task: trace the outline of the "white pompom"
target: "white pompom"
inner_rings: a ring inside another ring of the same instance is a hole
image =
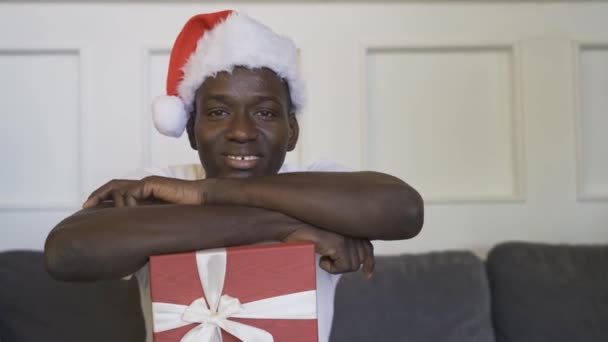
[[[188,119],[188,114],[185,109],[184,105],[180,98],[176,96],[168,96],[158,96],[153,102],[152,108],[154,125],[159,132],[164,135],[174,137],[180,137],[185,129]]]

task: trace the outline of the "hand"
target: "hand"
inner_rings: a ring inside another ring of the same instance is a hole
[[[354,238],[327,231],[307,225],[297,229],[282,239],[283,242],[304,241],[310,241],[314,243],[316,252],[322,256],[320,262],[319,266],[328,272],[333,274],[358,271],[361,267],[363,263],[363,272],[368,280],[372,276],[375,265],[373,246],[368,239]]]
[[[176,204],[183,204],[198,205],[203,204],[204,200],[203,191],[203,181],[189,181],[156,176],[151,176],[138,180],[113,180],[105,184],[93,192],[85,202],[82,208],[90,208],[98,205],[105,201],[112,201],[115,207],[134,206],[159,201]]]

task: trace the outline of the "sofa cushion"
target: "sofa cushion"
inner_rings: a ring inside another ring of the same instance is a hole
[[[145,340],[145,330],[140,307],[137,280],[126,281],[120,280],[83,283],[63,282],[55,281],[46,273],[42,253],[31,251],[0,252],[0,341],[5,342],[14,342],[43,341],[47,342],[96,341],[123,341],[136,342]]]
[[[331,337],[332,342],[406,341],[411,342],[489,342],[494,341],[491,323],[489,290],[484,266],[481,260],[470,252],[444,252],[418,255],[384,256],[376,257],[376,269],[371,280],[366,280],[360,272],[343,275],[337,287],[335,303],[335,314]]]
[[[493,296],[493,319],[498,342],[535,342],[608,341],[608,246],[572,246],[523,243],[507,243],[495,247],[488,256],[488,273]]]

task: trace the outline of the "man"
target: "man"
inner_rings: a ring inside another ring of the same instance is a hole
[[[333,315],[333,300],[337,278],[334,274],[360,270],[370,277],[374,266],[371,239],[407,239],[419,234],[423,220],[422,198],[414,189],[395,177],[375,172],[346,172],[335,164],[321,161],[302,171],[283,165],[286,152],[295,149],[299,131],[296,113],[303,104],[303,89],[296,70],[296,48],[290,39],[278,35],[265,26],[240,13],[226,11],[195,16],[183,28],[172,49],[167,85],[168,96],[162,97],[154,104],[156,128],[165,135],[178,136],[186,129],[192,148],[198,151],[204,176],[191,175],[179,180],[174,170],[158,171],[139,180],[114,180],[97,189],[83,205],[84,209],[61,222],[49,234],[45,250],[48,270],[56,279],[89,280],[128,276],[142,268],[151,255],[181,252],[270,241],[313,241],[319,257],[317,274],[319,341],[327,341]],[[137,273],[146,299],[145,269]]]

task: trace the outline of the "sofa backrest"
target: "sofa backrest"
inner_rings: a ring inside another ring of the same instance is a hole
[[[34,251],[14,251],[0,253],[0,341],[6,342],[41,341],[50,342],[115,341],[136,342],[145,340],[145,329],[141,312],[137,281],[133,279],[128,281],[120,280],[84,283],[64,282],[55,281],[46,273],[42,253]]]
[[[335,314],[331,338],[331,342],[396,342],[400,341],[417,342],[439,341],[446,342],[493,342],[494,338],[491,323],[489,287],[483,262],[471,252],[444,252],[416,255],[384,256],[376,257],[376,270],[371,280],[366,280],[360,272],[343,275],[338,285],[335,302]]]
[[[523,342],[527,341],[542,342],[608,341],[608,246],[575,246],[526,243],[506,243],[497,246],[489,253],[487,262],[488,274],[492,292],[493,319],[497,342]]]

